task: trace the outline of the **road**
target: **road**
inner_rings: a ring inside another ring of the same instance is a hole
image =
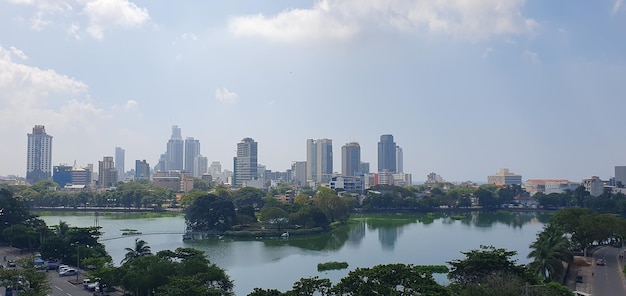
[[[76,282],[76,276],[63,277],[59,276],[58,271],[49,271],[47,274],[48,281],[50,285],[51,289],[48,295],[55,296],[90,296],[94,293],[88,291],[84,289],[82,284],[73,284],[73,282]],[[85,277],[80,277],[81,281]]]
[[[593,260],[592,293],[593,296],[621,296],[626,295],[626,281],[622,272],[623,264],[620,264],[618,256],[620,249],[608,246],[597,249],[594,253]],[[601,266],[595,264],[595,263],[597,259],[604,259],[607,265]]]

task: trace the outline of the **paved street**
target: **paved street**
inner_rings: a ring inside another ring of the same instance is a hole
[[[592,270],[593,274],[591,288],[593,296],[617,296],[626,295],[626,281],[622,272],[624,264],[619,260],[623,260],[618,257],[620,249],[609,246],[598,248],[594,253]],[[596,265],[596,259],[605,259],[606,265],[602,266]]]
[[[57,271],[49,271],[46,273],[51,289],[48,295],[53,296],[90,296],[94,293],[83,289],[82,280],[84,277],[82,273],[79,277],[78,282],[80,284],[73,284],[77,283],[77,276],[60,277]],[[19,249],[7,247],[0,247],[0,260],[7,260],[1,263],[4,265],[10,260],[17,260],[19,257],[32,255],[29,253],[21,252]],[[0,287],[0,295],[5,295],[5,287]],[[111,295],[121,295],[121,293],[111,293]]]

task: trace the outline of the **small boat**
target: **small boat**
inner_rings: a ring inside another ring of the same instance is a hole
[[[288,238],[289,237],[289,233],[288,232],[284,232],[281,236],[283,238]]]

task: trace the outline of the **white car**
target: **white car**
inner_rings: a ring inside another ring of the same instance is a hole
[[[68,276],[75,275],[77,274],[77,270],[72,268],[69,268],[59,272],[59,275],[62,276]]]

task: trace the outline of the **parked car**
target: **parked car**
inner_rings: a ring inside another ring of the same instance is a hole
[[[596,265],[600,266],[604,266],[606,264],[604,259],[597,259],[596,261]]]
[[[89,290],[90,291],[96,291],[98,288],[100,284],[98,283],[100,282],[95,282],[88,284],[85,289]]]
[[[78,270],[71,268],[64,270],[60,272],[59,273],[60,276],[69,276],[76,275]]]

